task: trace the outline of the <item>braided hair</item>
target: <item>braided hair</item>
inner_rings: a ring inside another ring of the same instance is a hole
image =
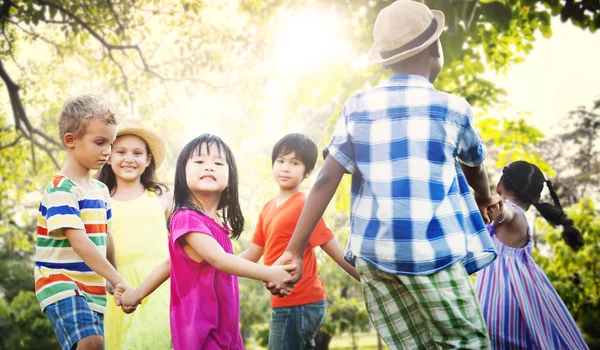
[[[533,205],[546,221],[555,226],[561,225],[563,228],[562,236],[565,241],[572,249],[577,250],[584,244],[582,234],[578,229],[574,227],[574,221],[567,217],[562,207],[550,180],[547,180],[539,168],[535,165],[525,161],[516,161],[503,169],[500,182],[505,190],[513,194],[520,200],[530,205]],[[548,188],[554,204],[542,202],[538,202],[545,183]]]

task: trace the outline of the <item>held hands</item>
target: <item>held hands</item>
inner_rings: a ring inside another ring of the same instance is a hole
[[[505,212],[504,214],[503,209],[500,204],[496,204],[487,208],[487,214],[491,221],[499,224],[503,222],[505,217]]]
[[[124,281],[121,281],[115,285],[114,290],[114,296],[115,302],[117,306],[121,306],[122,310],[127,314],[131,313],[135,311],[139,302],[133,303],[131,298],[135,291],[135,289],[131,287]],[[125,300],[122,298],[125,296]]]
[[[489,224],[491,221],[489,214],[492,212],[488,210],[493,207],[497,207],[499,213],[503,210],[503,203],[501,197],[497,195],[493,195],[492,197],[486,198],[475,196],[476,201],[480,212],[483,218],[485,224]]]
[[[265,286],[272,294],[282,297],[289,295],[292,287],[293,288],[294,284],[298,282],[302,276],[303,270],[302,262],[302,257],[297,257],[287,250],[282,255],[272,266],[273,267],[285,264],[284,269],[289,273],[289,277],[277,283],[266,283]]]

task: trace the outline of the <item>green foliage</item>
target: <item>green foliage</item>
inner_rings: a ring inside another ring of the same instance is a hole
[[[534,250],[534,258],[547,275],[563,301],[588,338],[595,339],[596,342],[600,341],[600,334],[597,329],[600,318],[600,262],[597,257],[600,253],[600,225],[599,212],[592,200],[585,199],[567,210],[569,217],[573,220],[575,225],[582,233],[585,243],[579,251],[575,252],[564,242],[561,236],[562,228],[553,228],[541,219],[536,222],[536,233],[551,246],[551,253],[548,257]]]
[[[58,349],[59,345],[49,320],[41,311],[34,292],[30,291],[22,291],[8,304],[5,299],[0,298],[0,337],[2,341],[1,345],[3,349],[19,350],[40,349]]]
[[[477,120],[477,127],[483,140],[488,148],[488,157],[496,161],[492,169],[499,169],[517,160],[524,160],[536,164],[545,173],[550,177],[554,176],[554,171],[540,155],[540,144],[544,136],[538,129],[530,125],[522,118],[515,119],[489,117]]]

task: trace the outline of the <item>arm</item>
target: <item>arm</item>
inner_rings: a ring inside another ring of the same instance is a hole
[[[335,238],[333,238],[321,246],[322,249],[344,270],[356,280],[360,282],[360,277],[355,267],[349,264],[344,258],[344,252],[340,246]]]
[[[165,188],[161,186],[162,192],[159,198],[161,205],[165,213],[165,217],[168,218],[172,214],[173,206],[173,195],[172,193],[167,191],[167,188]]]
[[[483,164],[476,167],[471,167],[459,162],[460,165],[464,173],[469,186],[473,189],[478,206],[485,223],[489,223],[490,219],[487,213],[487,208],[499,204],[502,210],[502,203],[500,197],[491,195],[487,172]]]
[[[287,271],[292,267],[288,266],[266,266],[257,264],[231,254],[226,253],[213,237],[202,233],[193,232],[187,234],[183,237],[184,241],[204,260],[209,264],[224,272],[243,277],[280,284],[291,277]]]
[[[250,246],[242,253],[238,256],[241,258],[255,263],[258,262],[263,255],[264,251],[264,247],[258,245],[250,242]]]
[[[290,264],[295,267],[291,272],[292,278],[285,282],[295,283],[301,278],[303,270],[303,253],[308,243],[311,234],[332,198],[345,172],[345,168],[340,165],[333,157],[328,156],[306,201],[293,234],[285,252],[282,255],[273,265],[282,264]],[[266,287],[271,290],[272,294],[280,294],[279,292],[281,285],[274,286],[270,285]]]
[[[116,287],[119,285],[127,285],[125,281],[107,259],[107,258],[102,255],[83,230],[70,228],[65,230],[65,234],[75,252],[80,256],[87,266],[110,282]]]
[[[134,306],[139,304],[142,300],[153,292],[170,277],[170,273],[171,263],[170,258],[168,258],[155,268],[137,288],[130,288],[126,290],[121,289],[115,293],[115,298],[120,297],[121,304],[125,306]]]
[[[112,234],[107,234],[107,253],[106,258],[115,269],[118,269],[116,262],[114,243],[113,239]],[[114,293],[114,285],[110,282],[107,279],[106,284],[107,291],[110,295]]]

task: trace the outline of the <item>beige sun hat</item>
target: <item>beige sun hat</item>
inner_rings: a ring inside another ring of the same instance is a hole
[[[441,11],[431,10],[424,4],[410,0],[399,0],[384,8],[378,15],[374,24],[373,32],[374,44],[369,53],[372,59],[381,64],[388,65],[398,62],[413,56],[424,50],[437,40],[443,31],[445,23],[445,17]]]
[[[166,152],[166,146],[164,141],[158,134],[143,126],[139,120],[131,119],[124,119],[118,124],[117,131],[117,137],[124,135],[134,135],[143,139],[147,144],[154,161],[156,169],[158,169],[164,160]]]

